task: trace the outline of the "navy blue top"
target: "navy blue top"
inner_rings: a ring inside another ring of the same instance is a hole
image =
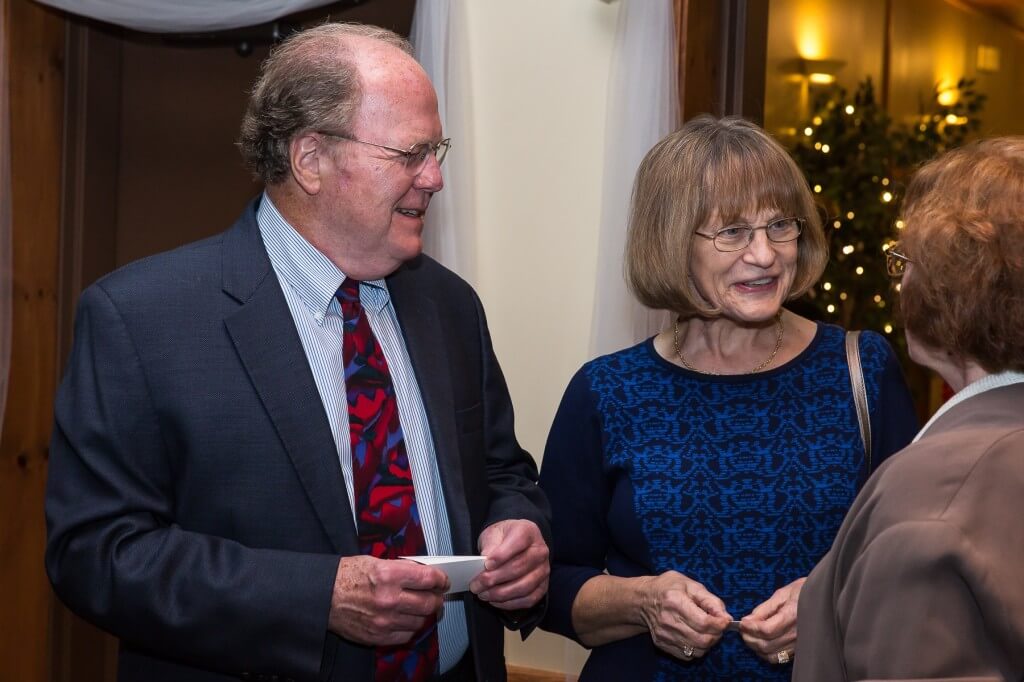
[[[553,564],[545,628],[578,640],[571,621],[572,604],[583,583],[606,570],[612,576],[632,577],[677,571],[700,582],[723,600],[732,617],[741,618],[781,587],[805,575],[828,550],[846,512],[868,474],[844,349],[844,330],[821,323],[810,345],[792,361],[767,372],[745,375],[711,376],[683,369],[659,357],[651,340],[587,363],[570,381],[552,426],[542,464],[541,484],[551,501],[553,513]],[[727,632],[705,657],[686,663],[656,649],[648,633],[594,648],[580,680],[789,680],[791,668],[763,663],[735,632]],[[911,441],[919,423],[894,352],[880,334],[862,332],[860,346],[872,427],[872,468]]]

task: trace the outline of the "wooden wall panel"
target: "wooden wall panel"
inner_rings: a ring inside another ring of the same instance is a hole
[[[765,64],[767,39],[768,0],[675,0],[678,59],[680,106],[684,122],[703,112],[718,115],[740,115],[761,124],[764,117]]]
[[[56,374],[57,309],[64,42],[64,18],[28,0],[3,0],[3,21],[7,22],[9,41],[12,202],[12,251],[13,285],[11,367],[8,398],[0,446],[0,596],[4,616],[0,621],[0,656],[4,679],[33,682],[47,679],[51,593],[43,568],[44,529],[43,501]]]

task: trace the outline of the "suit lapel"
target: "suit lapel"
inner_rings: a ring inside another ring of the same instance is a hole
[[[241,303],[241,307],[224,321],[241,360],[298,474],[300,480],[335,550],[343,554],[357,553],[356,532],[337,455],[337,451],[315,382],[288,307],[263,245],[255,219],[255,204],[251,204],[243,217],[224,237],[224,291]]]
[[[452,535],[453,551],[457,554],[471,554],[476,552],[472,539],[458,444],[448,348],[435,301],[422,293],[422,283],[408,267],[404,268],[388,279],[388,290],[397,315],[419,388],[430,427]]]

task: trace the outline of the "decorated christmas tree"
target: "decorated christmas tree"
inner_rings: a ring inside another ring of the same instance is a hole
[[[820,204],[830,250],[830,262],[823,277],[806,299],[821,320],[832,321],[851,329],[872,329],[888,335],[896,347],[903,348],[902,334],[894,334],[894,291],[885,270],[884,253],[898,237],[901,224],[899,209],[906,181],[917,166],[941,152],[958,145],[980,127],[978,116],[986,97],[973,89],[973,81],[961,80],[953,89],[937,90],[931,102],[923,103],[919,117],[907,122],[895,122],[877,102],[870,78],[861,83],[851,98],[843,88],[833,87],[816,98],[811,118],[798,128],[790,143],[790,151],[803,170]]]

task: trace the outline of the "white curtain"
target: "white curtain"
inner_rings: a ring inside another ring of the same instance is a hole
[[[5,3],[0,0],[0,436],[2,434],[10,366],[10,355],[12,326],[11,311],[12,300],[11,209],[9,112],[9,98],[7,52],[7,28],[5,20]]]
[[[621,0],[609,86],[606,124],[605,165],[594,316],[591,337],[591,352],[595,355],[607,353],[633,344],[660,330],[669,318],[667,312],[645,309],[629,293],[623,279],[623,260],[629,204],[634,176],[642,158],[654,144],[678,125],[677,74],[673,0]]]
[[[254,25],[271,21],[292,13],[329,4],[334,0],[37,0],[42,3],[76,14],[142,31],[161,33],[182,32],[202,32],[222,30]]]
[[[466,0],[417,0],[410,37],[416,56],[430,77],[437,91],[439,110],[446,136],[452,137],[452,145],[443,167],[445,189],[433,197],[425,222],[424,248],[427,253],[469,281],[474,282],[476,265],[474,168],[471,142],[473,138]]]

